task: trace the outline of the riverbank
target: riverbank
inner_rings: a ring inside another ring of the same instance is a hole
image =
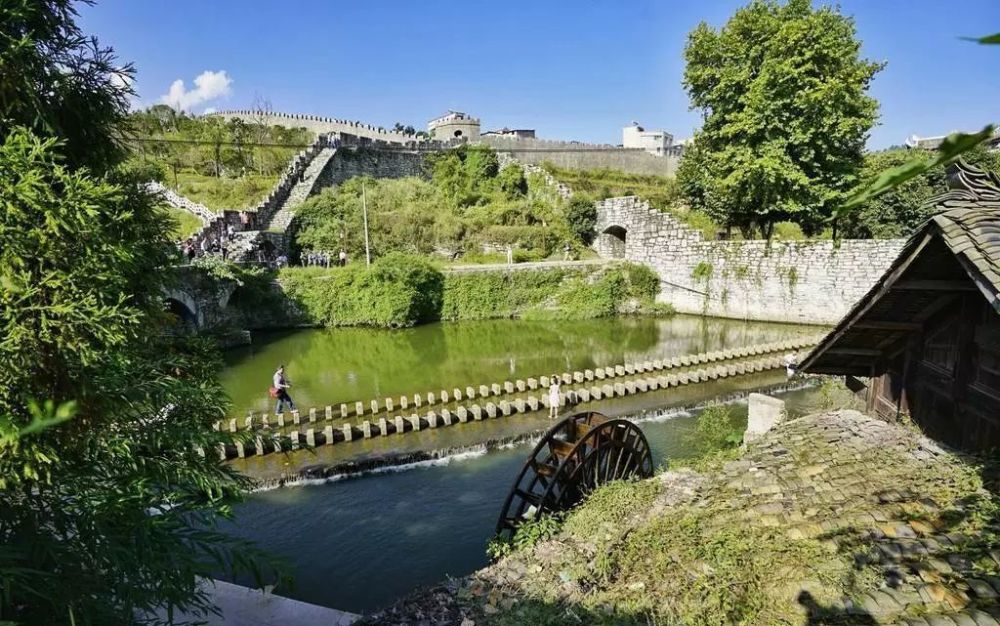
[[[416,593],[368,619],[373,624],[482,624],[573,623],[914,624],[997,624],[1000,583],[994,526],[999,519],[994,464],[945,451],[907,428],[878,421],[854,411],[833,411],[790,420],[755,442],[742,457],[708,472],[670,471],[644,482],[616,484],[599,492],[565,518],[551,538],[517,552],[475,574]]]

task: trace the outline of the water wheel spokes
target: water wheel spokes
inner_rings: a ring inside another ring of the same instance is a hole
[[[647,440],[641,430],[629,420],[611,418],[596,412],[584,412],[567,417],[550,428],[537,444],[520,471],[504,503],[496,528],[498,535],[509,538],[522,521],[540,518],[544,514],[567,510],[602,485],[615,480],[633,478],[646,478],[652,476],[653,464]]]

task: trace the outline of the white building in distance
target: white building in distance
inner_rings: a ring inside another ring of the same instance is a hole
[[[658,156],[664,156],[668,154],[673,143],[673,135],[662,130],[647,131],[635,121],[629,126],[624,127],[622,133],[623,138],[622,143],[623,148],[641,149]]]

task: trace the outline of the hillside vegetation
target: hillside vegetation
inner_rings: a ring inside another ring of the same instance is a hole
[[[267,195],[296,153],[313,140],[313,134],[303,128],[289,128],[220,117],[195,117],[163,105],[157,105],[143,111],[132,113],[128,118],[128,136],[132,149],[132,162],[142,168],[148,176],[162,182],[181,194],[214,210],[251,208]]]
[[[296,241],[302,250],[346,251],[352,258],[365,258],[363,203],[367,202],[371,249],[374,257],[399,252],[422,254],[438,253],[465,262],[505,260],[506,247],[511,246],[516,261],[539,260],[555,255],[562,259],[563,247],[568,243],[575,254],[583,254],[586,243],[570,224],[568,206],[540,176],[527,176],[519,164],[511,164],[501,168],[496,153],[489,148],[463,147],[431,156],[429,181],[414,177],[395,179],[354,178],[336,188],[326,189],[303,204],[297,211],[301,225]]]

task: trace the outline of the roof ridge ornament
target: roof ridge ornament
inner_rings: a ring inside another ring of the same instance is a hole
[[[993,172],[972,165],[959,158],[955,163],[949,165],[946,171],[948,187],[950,191],[948,195],[952,192],[963,192],[963,199],[984,202],[1000,202],[1000,178]]]

